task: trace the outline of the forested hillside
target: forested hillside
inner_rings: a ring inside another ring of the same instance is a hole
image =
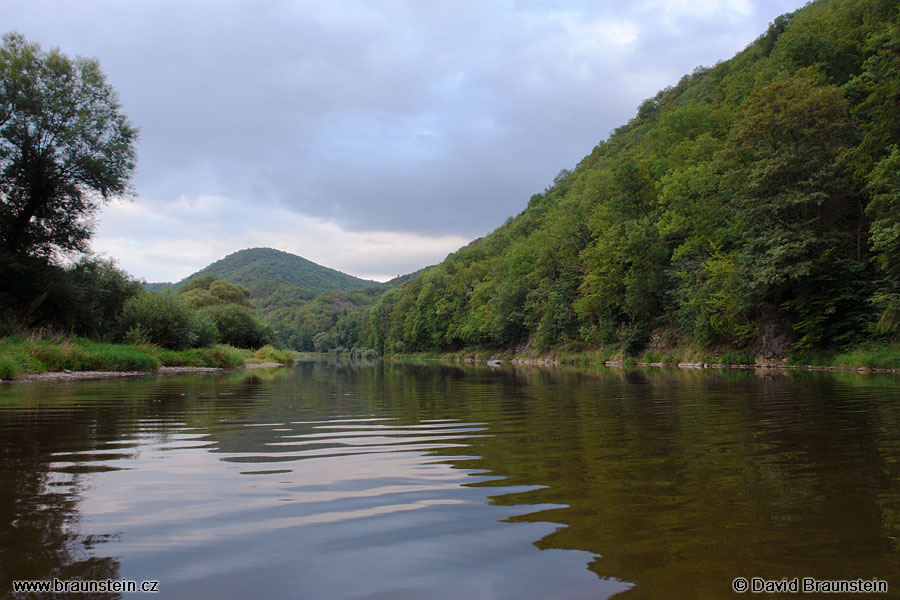
[[[149,291],[162,292],[169,290],[187,293],[199,283],[207,284],[216,278],[242,286],[249,292],[249,301],[276,333],[281,343],[287,347],[302,350],[327,350],[355,345],[361,325],[362,310],[387,290],[401,285],[414,278],[426,269],[382,283],[361,279],[312,262],[296,255],[269,248],[251,248],[232,253],[176,283],[144,283],[144,288]]]
[[[330,268],[322,266],[296,255],[270,248],[251,248],[232,253],[189,276],[176,285],[184,284],[194,279],[210,275],[244,286],[255,296],[267,295],[282,285],[301,289],[301,295],[311,298],[325,291],[358,289],[376,284],[375,281],[364,280]]]
[[[771,355],[843,347],[895,333],[900,319],[900,15],[897,0],[823,0],[776,19],[762,36],[731,60],[699,69],[640,105],[636,116],[598,145],[571,171],[563,170],[543,193],[534,195],[523,212],[400,288],[389,290],[364,310],[350,310],[322,331],[345,343],[386,351],[449,350],[469,346],[548,349],[562,346],[586,348],[619,344],[630,355],[649,343],[693,343]]]

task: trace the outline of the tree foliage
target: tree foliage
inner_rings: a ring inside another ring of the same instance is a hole
[[[43,51],[38,44],[29,43],[18,33],[5,34],[0,52],[0,246],[7,255],[51,258],[55,252],[84,252],[91,234],[91,216],[104,200],[127,193],[136,160],[134,145],[138,133],[122,112],[115,91],[108,85],[97,61],[83,58],[71,59],[57,50]]]
[[[900,9],[896,0],[820,0],[775,20],[766,33],[729,61],[699,69],[640,105],[635,117],[598,145],[573,170],[564,169],[542,193],[533,196],[524,211],[407,284],[361,306],[354,317],[331,313],[330,319],[296,314],[302,325],[317,319],[307,345],[317,333],[350,335],[356,343],[382,352],[451,349],[472,345],[507,348],[574,346],[616,343],[637,352],[652,330],[666,329],[699,341],[754,349],[768,323],[787,324],[798,350],[848,345],[872,335],[877,322],[884,333],[900,331],[900,152],[900,27]]]

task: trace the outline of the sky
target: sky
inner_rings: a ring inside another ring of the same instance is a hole
[[[177,281],[227,254],[249,247],[270,246],[363,278],[383,280],[430,265],[524,210],[531,195],[543,191],[561,169],[571,169],[617,127],[632,119],[640,103],[699,66],[711,66],[748,46],[777,16],[803,6],[799,0],[634,0],[630,1],[474,0],[318,0],[4,0],[0,7],[3,31],[16,31],[45,48],[98,59],[131,122],[140,129],[133,198],[109,202],[97,215],[93,249],[136,277],[150,281]]]

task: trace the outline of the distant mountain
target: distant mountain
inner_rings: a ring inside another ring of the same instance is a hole
[[[406,283],[432,267],[428,267],[383,283],[361,279],[317,264],[296,255],[269,248],[252,248],[230,254],[176,283],[143,283],[144,289],[154,292],[176,290],[191,280],[210,275],[244,286],[250,291],[252,303],[262,318],[273,327],[284,346],[301,350],[317,349],[313,341],[316,334],[329,331],[339,319],[371,304],[383,294]],[[330,335],[328,348],[343,344],[349,348],[355,345],[353,340]]]
[[[265,295],[274,289],[285,285],[304,290],[310,298],[326,291],[359,289],[375,285],[379,282],[362,279],[315,263],[299,256],[270,248],[251,248],[236,252],[216,261],[177,283],[175,287],[199,277],[210,275],[245,286],[253,296]]]

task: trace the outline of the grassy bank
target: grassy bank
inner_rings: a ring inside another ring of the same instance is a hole
[[[634,356],[625,356],[620,345],[613,345],[608,347],[588,350],[559,349],[547,352],[516,352],[507,350],[472,348],[446,353],[391,354],[390,359],[405,360],[426,360],[479,362],[493,360],[520,362],[550,362],[562,364],[589,365],[600,365],[608,363],[620,363],[626,366],[653,365],[676,366],[680,364],[726,366],[752,366],[757,364],[756,358],[744,350],[702,348],[698,346],[687,346],[662,350],[649,350]],[[893,343],[870,344],[849,350],[812,353],[795,353],[787,357],[782,364],[788,367],[811,367],[845,369],[879,369],[900,370],[900,344]],[[767,361],[766,366],[778,366],[778,361]]]
[[[290,365],[293,361],[292,353],[265,346],[255,351],[244,350],[225,345],[219,345],[179,351],[166,350],[150,344],[130,345],[105,343],[75,337],[44,336],[33,334],[7,337],[0,340],[0,379],[8,380],[26,374],[62,371],[154,371],[163,366],[211,367],[228,368],[239,367],[251,363],[274,362]]]

